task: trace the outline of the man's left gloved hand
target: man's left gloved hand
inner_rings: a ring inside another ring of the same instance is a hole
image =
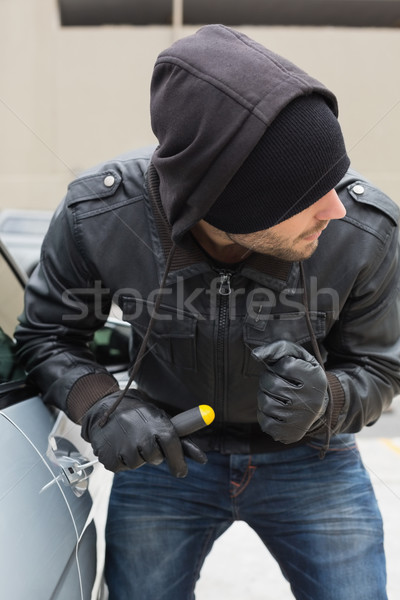
[[[258,393],[258,408],[257,417],[262,430],[275,440],[287,444],[297,442],[307,434],[311,435],[323,425],[321,419],[325,414],[329,400],[326,374],[314,356],[297,344],[284,340],[275,342],[270,345],[257,348],[253,352],[253,356],[265,364],[265,370],[260,377],[260,389]]]

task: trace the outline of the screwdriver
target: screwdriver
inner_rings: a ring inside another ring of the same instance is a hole
[[[200,405],[187,410],[174,416],[170,419],[179,437],[185,437],[212,423],[215,417],[214,409],[207,405]],[[143,463],[137,465],[136,469],[146,463],[144,460]]]
[[[178,414],[174,416],[170,419],[179,436],[182,437],[187,436],[212,423],[215,417],[214,409],[207,405],[200,405]]]

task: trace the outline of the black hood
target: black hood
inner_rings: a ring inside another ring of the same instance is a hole
[[[314,93],[322,95],[337,118],[338,112],[336,97],[326,87],[293,64],[241,33],[221,25],[209,25],[202,28],[195,34],[179,40],[159,55],[155,65],[151,87],[151,112],[152,126],[159,143],[152,159],[160,179],[160,194],[165,213],[172,228],[172,237],[176,243],[205,215],[278,114],[295,98]]]

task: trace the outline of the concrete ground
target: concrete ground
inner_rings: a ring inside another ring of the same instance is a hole
[[[240,522],[234,524],[215,544],[205,563],[196,590],[196,600],[215,600],[219,598],[228,598],[232,600],[293,600],[293,596],[278,567],[257,536],[245,523]],[[388,577],[388,600],[398,600],[400,596],[400,417],[400,400],[396,399],[393,410],[389,413],[383,415],[377,424],[358,435],[358,443],[364,463],[369,472],[384,519]]]

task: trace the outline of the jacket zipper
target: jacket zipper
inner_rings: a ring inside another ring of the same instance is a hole
[[[231,294],[232,290],[230,285],[230,281],[232,274],[232,272],[228,271],[219,271],[220,280],[219,285],[218,291],[220,295],[224,296],[228,296]]]
[[[216,343],[216,377],[215,400],[216,412],[224,422],[226,419],[226,396],[227,390],[226,379],[227,375],[226,364],[226,351],[227,335],[229,320],[229,311],[230,301],[229,297],[232,292],[231,283],[232,272],[225,270],[218,270],[219,282],[218,293],[219,297],[217,318]]]

